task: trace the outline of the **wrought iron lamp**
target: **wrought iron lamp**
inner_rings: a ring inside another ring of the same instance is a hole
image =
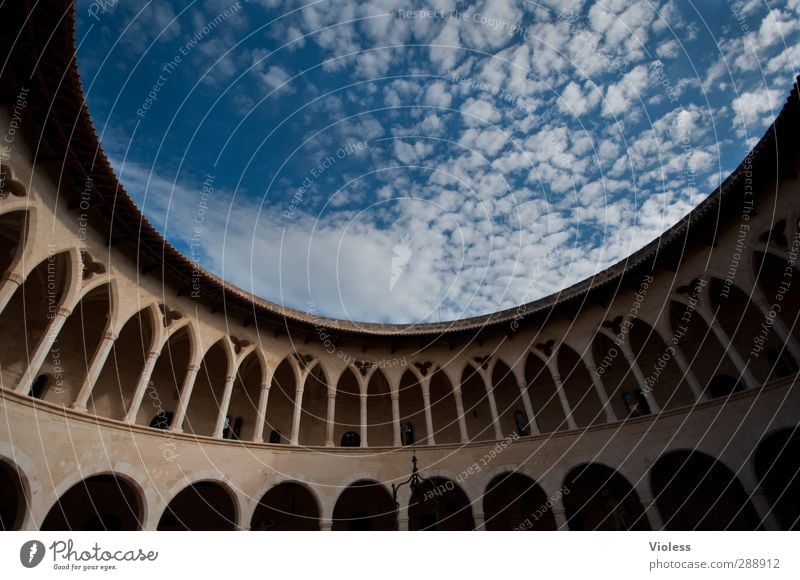
[[[408,485],[413,497],[423,486],[427,482],[431,479],[422,477],[419,473],[417,465],[417,459],[415,453],[412,453],[412,469],[410,477],[405,481],[396,485],[392,482],[392,492],[395,509],[395,515],[396,527],[398,524],[398,518],[400,506],[398,499],[398,492],[403,486]],[[438,523],[439,508],[438,503],[438,499],[434,497],[434,506],[436,514],[436,519]]]

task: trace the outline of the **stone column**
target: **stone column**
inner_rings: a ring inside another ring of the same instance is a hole
[[[335,413],[336,393],[335,389],[330,389],[329,387],[327,395],[327,409],[326,432],[326,436],[325,447],[334,447],[335,445],[334,439],[335,417]]]
[[[485,528],[485,517],[483,512],[479,512],[475,511],[473,515],[474,521],[474,531],[483,531]]]
[[[553,364],[548,364],[547,366],[550,371],[562,409],[568,424],[569,429],[577,429],[577,425],[572,413],[559,373],[553,366]]]
[[[76,398],[72,406],[76,410],[83,411],[87,410],[88,399],[90,396],[114,344],[118,337],[116,333],[108,331],[104,335],[102,341],[98,346],[94,355],[86,377]]]
[[[623,341],[620,345],[620,349],[630,368],[649,407],[652,414],[660,413],[661,409],[652,392],[651,388],[647,386],[645,378],[627,341]]]
[[[291,445],[299,445],[299,433],[301,417],[303,395],[306,376],[304,375],[298,383],[296,388],[294,412],[293,416],[291,437],[290,442]]]
[[[643,482],[641,486],[635,489],[640,501],[650,526],[652,530],[657,531],[664,529],[664,522],[659,511],[656,503],[646,483]]]
[[[460,386],[453,389],[456,406],[461,442],[462,443],[468,443],[469,438],[464,411],[462,392]]]
[[[37,345],[26,369],[21,376],[14,392],[21,394],[28,394],[31,388],[34,378],[41,368],[48,353],[55,343],[62,328],[72,311],[68,308],[64,307],[59,307],[57,312],[49,324],[45,332],[39,341]]]
[[[266,417],[266,413],[270,390],[271,384],[271,379],[269,380],[265,380],[261,385],[257,415],[257,422],[255,426],[252,441],[257,442],[263,442],[263,433]]]
[[[153,350],[148,353],[143,369],[139,376],[129,408],[124,420],[127,424],[135,424],[137,415],[139,411],[145,392],[150,382],[152,374],[161,351]]]
[[[214,430],[214,437],[222,438],[225,423],[225,419],[228,413],[236,374],[226,376],[222,399],[220,403],[218,414]]]
[[[754,286],[754,294],[753,298],[755,302],[765,319],[772,318],[772,326],[787,350],[794,359],[797,364],[800,365],[800,344],[783,321],[781,316],[781,312],[777,312],[773,318],[771,315],[773,305],[768,303],[758,287]]]
[[[725,331],[718,322],[716,316],[712,316],[709,325],[720,343],[723,349],[733,363],[743,380],[747,389],[756,389],[760,387],[759,383],[752,374],[743,358],[736,349]]]
[[[398,447],[402,446],[399,404],[399,393],[395,391],[390,392],[391,399],[393,420],[394,436],[394,446]]]
[[[491,377],[488,372],[481,372],[479,373],[483,380],[490,408],[492,419],[492,423],[494,431],[495,439],[499,440],[503,439],[502,429],[500,425],[499,416],[495,399],[493,395],[493,389],[491,381]]]
[[[170,430],[174,432],[183,432],[183,424],[195,382],[200,367],[197,363],[188,365],[187,374],[180,392],[178,404]]]
[[[331,519],[321,519],[320,522],[320,530],[323,531],[331,531],[332,529],[332,525],[333,523]]]
[[[593,382],[594,388],[604,410],[607,422],[615,422],[617,418],[607,395],[601,376],[597,371],[596,367],[593,365],[587,367]]]
[[[0,313],[2,313],[16,291],[24,282],[24,278],[17,273],[12,272],[4,275],[2,280],[0,283]]]
[[[538,435],[540,433],[528,392],[526,383],[522,382],[517,384],[520,391],[521,397],[526,415],[528,419],[528,426],[531,435]]]
[[[364,393],[360,393],[360,415],[361,447],[368,447],[367,428],[367,395]]]
[[[432,413],[430,399],[430,377],[423,377],[421,383],[421,388],[423,397],[426,426],[427,442],[430,446],[435,444],[435,439],[433,427]]]

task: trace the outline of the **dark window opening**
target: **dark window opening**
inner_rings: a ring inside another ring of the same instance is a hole
[[[280,432],[277,430],[272,430],[269,437],[269,443],[274,444],[279,444],[282,442],[282,438]]]
[[[37,377],[32,386],[29,392],[29,396],[38,399],[43,399],[48,387],[49,381],[49,377],[43,374]]]
[[[523,436],[529,435],[528,426],[528,421],[525,413],[520,410],[515,411],[515,416],[516,428],[518,435]]]
[[[150,421],[149,427],[157,429],[166,430],[171,426],[174,415],[174,412],[165,412],[161,411]]]
[[[243,421],[241,417],[237,417],[231,425],[231,417],[226,415],[222,436],[223,439],[229,439],[240,440],[240,438]]]
[[[415,443],[414,427],[411,422],[407,422],[404,426],[403,433],[403,440],[405,445],[411,445]]]
[[[349,431],[344,434],[341,439],[341,447],[360,447],[360,436],[357,432]]]
[[[648,403],[642,391],[640,389],[634,393],[628,392],[624,393],[623,398],[624,402],[629,413],[629,417],[637,417],[647,415],[651,413]]]
[[[724,397],[743,390],[741,383],[735,378],[728,375],[716,375],[710,382],[708,386],[709,394],[712,398]]]

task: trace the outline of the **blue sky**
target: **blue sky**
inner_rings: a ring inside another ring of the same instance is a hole
[[[421,322],[463,318],[509,308],[561,290],[626,257],[670,227],[713,190],[741,160],[781,108],[800,65],[800,0],[773,2],[589,0],[447,2],[219,0],[184,3],[126,0],[115,3],[78,2],[78,60],[90,109],[103,145],[123,183],[151,222],[181,251],[227,281],[274,302],[324,315],[358,321]]]

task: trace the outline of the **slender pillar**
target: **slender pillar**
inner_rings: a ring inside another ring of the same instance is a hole
[[[702,402],[708,399],[707,395],[697,379],[694,373],[691,369],[686,358],[679,345],[673,345],[673,357],[680,369],[682,374],[685,378],[697,402]]]
[[[577,425],[572,413],[559,373],[554,369],[552,364],[547,364],[550,371],[563,412],[566,418],[569,429],[577,429]]]
[[[327,410],[326,433],[325,447],[334,447],[335,444],[334,439],[335,417],[336,390],[328,388]]]
[[[495,439],[499,440],[503,438],[502,430],[500,426],[499,416],[495,399],[493,393],[493,389],[491,381],[491,376],[486,372],[481,372],[480,375],[483,379],[488,401],[489,403],[491,413]]]
[[[0,283],[0,313],[2,313],[16,291],[24,282],[24,278],[20,275],[14,272],[5,274],[4,278]]]
[[[265,380],[261,385],[256,422],[252,441],[257,442],[263,442],[263,433],[271,383],[271,377],[270,380]]]
[[[290,443],[292,445],[298,445],[299,441],[299,433],[302,407],[303,395],[306,377],[308,375],[303,375],[297,385],[295,399],[295,406],[294,410]]]
[[[195,383],[196,377],[200,367],[198,364],[190,364],[187,369],[187,373],[182,387],[180,391],[180,396],[172,425],[170,430],[174,432],[183,432],[183,423]]]
[[[587,366],[596,392],[606,416],[606,422],[615,422],[617,419],[612,406],[608,398],[602,379],[595,366]]]
[[[152,374],[161,351],[153,350],[148,353],[143,369],[142,369],[127,413],[124,420],[127,424],[135,424],[137,415],[139,411],[146,389],[150,382]]]
[[[560,531],[565,531],[570,529],[567,520],[565,510],[563,504],[563,496],[562,491],[560,488],[557,493],[551,494],[548,500],[551,504],[551,508],[555,521],[556,529]]]
[[[461,442],[462,443],[468,443],[469,438],[464,410],[461,387],[458,387],[453,390],[456,406]]]
[[[533,409],[528,392],[526,383],[520,382],[518,386],[525,411],[528,421],[528,426],[531,435],[536,435],[540,434],[537,422],[533,412]]]
[[[367,418],[367,394],[361,392],[360,397],[360,413],[361,447],[367,447],[368,443]]]
[[[657,531],[664,529],[664,522],[659,511],[656,503],[652,495],[644,484],[636,490],[650,526],[652,530]]]
[[[435,444],[435,438],[433,428],[432,412],[430,400],[430,377],[425,376],[422,380],[421,383],[424,405],[424,409],[426,424],[427,442],[430,446]]]
[[[620,348],[630,368],[633,373],[639,387],[649,406],[651,413],[655,414],[659,413],[661,409],[654,396],[651,388],[647,386],[645,378],[632,351],[626,340],[620,344]]]
[[[390,395],[392,407],[393,423],[394,439],[393,443],[396,448],[402,446],[399,404],[399,393],[396,391],[392,391]]]
[[[53,347],[63,326],[70,315],[72,311],[65,307],[59,307],[57,312],[49,324],[45,332],[39,341],[37,345],[26,369],[21,376],[15,390],[17,393],[26,394],[30,391],[35,376],[41,368],[48,353]]]
[[[752,492],[746,492],[750,499],[754,508],[758,515],[762,529],[775,531],[782,529],[775,515],[775,513],[765,495],[763,488],[760,486],[755,488]]]
[[[331,531],[332,529],[332,523],[333,523],[331,519],[323,519],[321,520],[320,521],[320,530],[323,531]]]
[[[220,438],[222,437],[225,423],[225,419],[228,413],[236,374],[226,376],[222,399],[220,403],[218,414],[214,431],[214,437]]]
[[[485,528],[485,517],[483,512],[477,511],[473,513],[474,525],[474,531],[483,531]]]
[[[118,337],[116,333],[107,330],[97,348],[86,377],[76,398],[73,404],[73,408],[80,411],[86,411],[88,400],[100,375],[114,344]]]
[[[797,364],[800,365],[800,344],[788,328],[782,319],[782,312],[772,313],[773,305],[769,304],[764,296],[762,291],[755,285],[753,291],[755,302],[764,317],[772,320],[772,326],[780,339]]]
[[[735,347],[725,331],[718,322],[716,316],[712,316],[709,325],[726,353],[737,369],[744,382],[747,389],[755,389],[759,388],[759,384],[749,369],[746,363]]]

